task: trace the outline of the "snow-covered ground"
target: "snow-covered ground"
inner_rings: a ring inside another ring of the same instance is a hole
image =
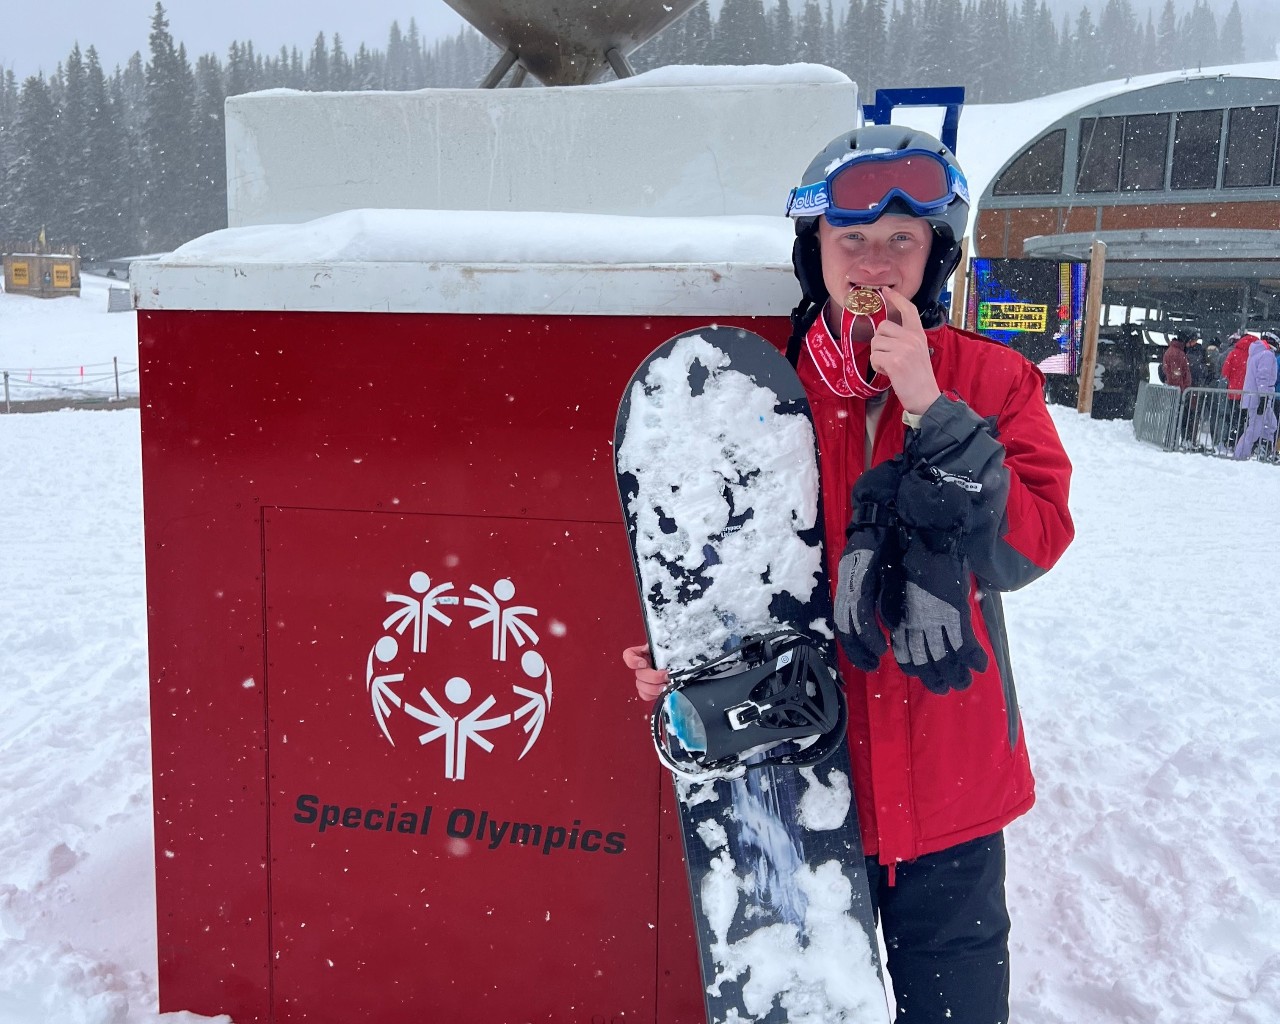
[[[1072,498],[1079,538],[1053,573],[1007,601],[1014,662],[1039,790],[1039,805],[1009,830],[1009,896],[1014,919],[1014,1019],[1021,1024],[1274,1024],[1280,1020],[1280,679],[1275,664],[1275,515],[1280,506],[1280,469],[1155,451],[1134,442],[1128,423],[1096,422],[1058,408],[1054,415],[1076,468]],[[157,1020],[138,412],[127,410],[0,417],[0,860],[0,1024],[143,1024]],[[106,313],[106,283],[87,277],[82,298],[44,301],[0,294],[0,366],[15,376],[55,367],[136,367],[135,316]],[[1025,105],[967,110],[960,138],[976,194],[1017,144],[1094,94],[1080,90]],[[174,1013],[165,1024],[203,1019]]]
[[[0,293],[0,371],[8,371],[9,395],[12,401],[55,398],[114,398],[118,380],[120,396],[138,395],[136,315],[128,311],[108,313],[108,291],[111,287],[128,289],[128,282],[82,273],[80,296],[46,299]]]
[[[1134,442],[1128,423],[1093,421],[1057,408],[1054,416],[1076,467],[1072,501],[1079,537],[1053,573],[1007,601],[1014,660],[1039,789],[1038,806],[1009,830],[1010,898],[1015,924],[1014,1019],[1024,1024],[1226,1024],[1272,1024],[1280,1018],[1280,693],[1274,664],[1274,562],[1269,534],[1280,499],[1280,469],[1159,452]],[[0,929],[0,1024],[142,1024],[156,1019],[138,411],[127,410],[0,417],[0,532],[5,614],[0,619]]]

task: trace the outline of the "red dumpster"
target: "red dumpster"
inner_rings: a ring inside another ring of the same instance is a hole
[[[237,1022],[701,1021],[686,885],[668,791],[618,652],[644,636],[614,484],[610,446],[617,403],[632,368],[667,336],[712,321],[744,325],[782,343],[793,294],[786,223],[717,217],[693,230],[650,217],[643,246],[613,218],[543,214],[523,222],[519,247],[544,246],[525,267],[381,260],[378,246],[437,234],[443,213],[352,214],[367,259],[336,258],[307,226],[276,230],[286,242],[261,258],[263,229],[212,236],[133,274],[140,319],[142,431],[155,793],[161,1008],[232,1014]],[[630,257],[588,265],[555,258],[603,228]],[[678,240],[680,259],[661,257]]]

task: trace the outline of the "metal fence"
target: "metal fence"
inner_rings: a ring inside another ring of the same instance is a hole
[[[54,401],[66,403],[114,401],[118,402],[138,395],[138,369],[136,364],[120,364],[117,356],[109,363],[87,364],[75,366],[30,369],[18,371],[0,370],[0,413],[9,413],[17,406]]]
[[[1275,463],[1280,461],[1276,449],[1278,393],[1272,391],[1262,392],[1200,387],[1181,390],[1175,386],[1143,382],[1139,386],[1133,421],[1134,437],[1168,451],[1187,451],[1240,460],[1253,459]]]

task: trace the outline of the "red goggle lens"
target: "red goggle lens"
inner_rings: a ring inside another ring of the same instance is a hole
[[[895,159],[878,159],[852,160],[836,170],[829,180],[831,207],[853,211],[869,210],[877,207],[894,188],[898,189],[920,204],[936,203],[948,197],[951,190],[945,166],[937,160],[920,156],[906,156]]]

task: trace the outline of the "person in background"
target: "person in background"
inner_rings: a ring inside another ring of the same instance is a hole
[[[1222,374],[1222,365],[1231,344],[1224,345],[1220,337],[1215,336],[1214,341],[1205,348],[1209,358],[1211,375],[1210,380],[1210,386],[1225,386],[1225,380]]]
[[[1178,387],[1181,392],[1191,385],[1191,371],[1186,352],[1186,339],[1184,331],[1180,331],[1169,340],[1162,358],[1162,380],[1168,385]]]
[[[1253,341],[1249,350],[1240,403],[1245,415],[1244,428],[1234,448],[1234,458],[1240,460],[1249,459],[1260,442],[1268,455],[1273,455],[1277,425],[1273,395],[1277,381],[1277,350],[1280,346],[1274,334],[1264,333]]]
[[[1198,411],[1199,395],[1195,393],[1186,395],[1188,388],[1203,387],[1208,375],[1208,368],[1198,332],[1193,328],[1182,328],[1171,338],[1164,354],[1162,364],[1162,380],[1171,385],[1178,386],[1181,392],[1181,408],[1180,437],[1190,446],[1196,443],[1199,421]]]
[[[1225,404],[1225,413],[1222,418],[1222,432],[1219,454],[1231,454],[1240,434],[1243,415],[1240,393],[1244,387],[1250,348],[1260,337],[1256,332],[1242,331],[1229,338],[1230,348],[1223,360],[1221,374],[1228,392]]]
[[[1187,329],[1182,332],[1185,340],[1185,352],[1190,372],[1190,387],[1199,388],[1210,386],[1210,375],[1211,371],[1208,354],[1206,348],[1203,344],[1199,331],[1192,329]]]

